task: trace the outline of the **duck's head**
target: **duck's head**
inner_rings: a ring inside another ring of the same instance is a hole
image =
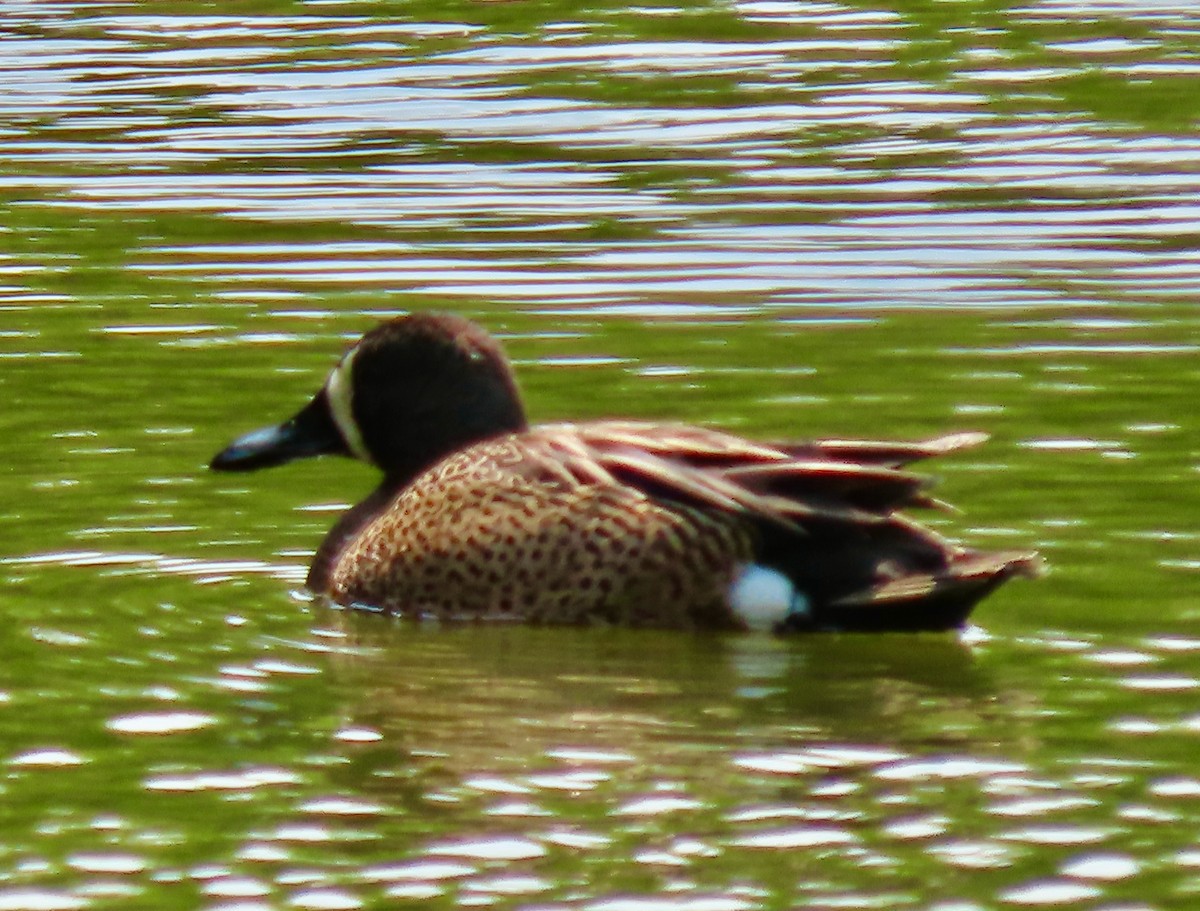
[[[238,438],[212,460],[210,468],[223,471],[246,471],[283,464],[292,460],[324,454],[354,456],[378,466],[391,480],[406,481],[444,456],[481,440],[527,427],[516,381],[499,343],[481,327],[465,319],[447,314],[420,313],[389,320],[366,334],[342,358],[314,398],[285,423],[254,431]]]

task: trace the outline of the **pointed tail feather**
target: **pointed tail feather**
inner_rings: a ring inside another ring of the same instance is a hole
[[[966,552],[940,572],[899,577],[840,598],[832,606],[839,608],[901,603],[948,593],[956,590],[969,591],[983,585],[990,588],[1014,576],[1034,578],[1043,572],[1042,560],[1037,554],[1028,552]]]
[[[868,465],[898,468],[913,462],[940,456],[982,444],[990,437],[985,433],[968,431],[955,433],[917,442],[872,441],[868,440],[823,440],[801,446],[781,446],[780,448],[795,456],[815,453],[831,458]]]

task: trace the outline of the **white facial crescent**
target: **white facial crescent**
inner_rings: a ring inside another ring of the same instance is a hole
[[[353,362],[357,348],[350,351],[332,371],[326,384],[326,392],[330,409],[335,425],[354,456],[368,463],[373,463],[354,416],[352,406],[353,384],[352,380]]]

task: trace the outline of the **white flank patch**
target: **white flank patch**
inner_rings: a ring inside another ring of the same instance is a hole
[[[736,575],[727,592],[727,600],[732,610],[751,630],[770,631],[791,615],[807,615],[809,608],[807,598],[797,590],[791,580],[779,571],[756,564],[745,564]]]
[[[333,370],[326,384],[326,393],[334,422],[350,450],[359,459],[369,463],[373,462],[353,415],[352,400],[353,390],[352,367],[357,348],[353,348]]]

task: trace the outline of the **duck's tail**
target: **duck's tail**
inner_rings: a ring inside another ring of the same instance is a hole
[[[892,630],[947,630],[963,626],[975,605],[1006,580],[1016,577],[1035,578],[1044,571],[1043,561],[1035,552],[987,552],[961,550],[949,556],[945,565],[932,572],[905,572],[821,605],[805,621],[814,627],[853,631]]]

